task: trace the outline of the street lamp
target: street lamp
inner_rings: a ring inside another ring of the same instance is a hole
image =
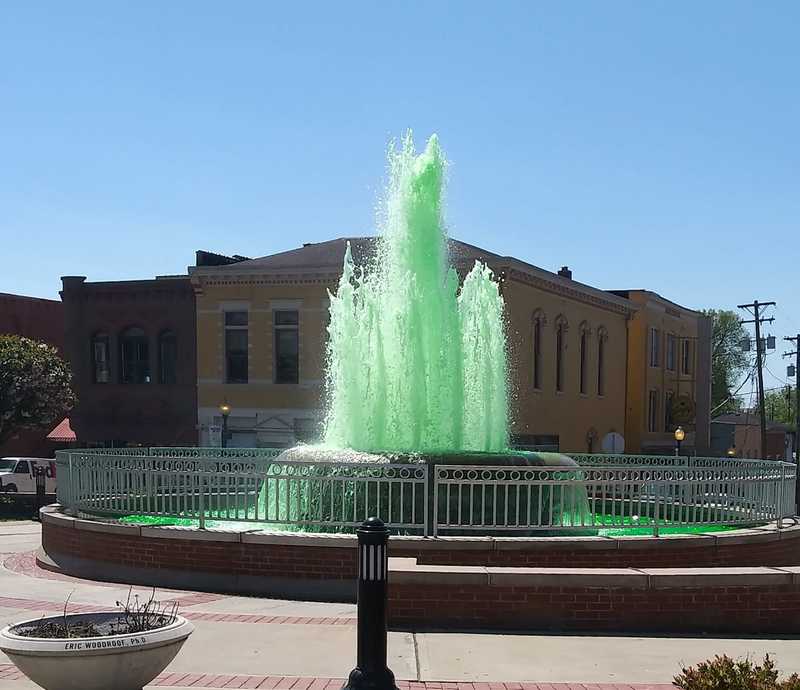
[[[676,456],[680,456],[681,444],[685,437],[685,432],[681,426],[679,426],[675,429],[674,436],[676,443]]]
[[[222,428],[221,447],[225,448],[227,444],[227,427],[228,417],[230,413],[231,409],[227,403],[222,403],[219,407],[220,412],[222,416]]]
[[[732,446],[727,449],[727,455],[730,459],[731,458],[735,457],[737,452],[736,449],[735,445]]]

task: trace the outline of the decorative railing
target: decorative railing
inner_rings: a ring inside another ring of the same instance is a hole
[[[386,523],[402,532],[423,533],[427,522],[428,467],[423,464],[374,464],[278,461],[279,450],[242,450],[150,448],[147,455],[104,454],[99,452],[61,451],[57,453],[58,499],[61,504],[81,512],[113,516],[137,515],[188,521],[196,520],[202,528],[209,522],[250,522],[283,529],[306,529],[314,531],[351,531],[372,515],[381,515]]]
[[[582,465],[578,467],[525,467],[457,465],[435,466],[434,499],[436,510],[433,534],[510,534],[546,532],[571,532],[577,534],[604,529],[651,529],[656,536],[662,528],[684,528],[700,525],[747,525],[779,520],[794,513],[795,466],[769,461],[757,461],[749,463],[733,463],[730,467],[715,465],[676,466],[668,463],[645,466]]]
[[[345,532],[353,530],[366,518],[375,514],[398,533],[434,535],[495,535],[594,534],[603,529],[646,529],[657,535],[661,530],[706,525],[749,525],[781,520],[795,513],[795,465],[774,461],[666,456],[637,456],[571,455],[579,467],[502,466],[427,464],[421,460],[384,463],[304,462],[281,460],[277,449],[136,448],[58,451],[57,456],[58,502],[73,511],[109,517],[146,516],[156,521],[210,527],[233,523],[249,523],[269,529]]]

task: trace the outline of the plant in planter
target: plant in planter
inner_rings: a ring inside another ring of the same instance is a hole
[[[193,625],[178,615],[176,603],[163,604],[155,599],[155,589],[149,599],[142,601],[130,590],[126,602],[116,602],[120,610],[93,613],[67,614],[69,597],[61,615],[25,621],[7,627],[0,631],[0,647],[26,676],[46,690],[140,690],[160,673],[171,662],[193,630]]]

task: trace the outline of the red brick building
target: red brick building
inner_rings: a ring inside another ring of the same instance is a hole
[[[64,317],[63,306],[60,301],[4,293],[0,293],[0,334],[9,334],[18,335],[45,342],[63,351],[64,341]],[[47,440],[46,435],[54,425],[40,430],[20,432],[8,441],[0,445],[0,457],[16,456],[52,457],[57,445]]]
[[[82,276],[62,277],[62,296],[65,319],[65,351],[73,370],[73,387],[80,401],[69,417],[79,447],[164,446],[196,445],[196,325],[194,292],[187,276],[173,276],[131,281],[89,282]]]

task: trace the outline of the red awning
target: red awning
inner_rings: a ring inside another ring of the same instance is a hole
[[[68,443],[76,441],[76,436],[70,426],[69,419],[65,418],[47,435],[47,439],[55,442]]]

